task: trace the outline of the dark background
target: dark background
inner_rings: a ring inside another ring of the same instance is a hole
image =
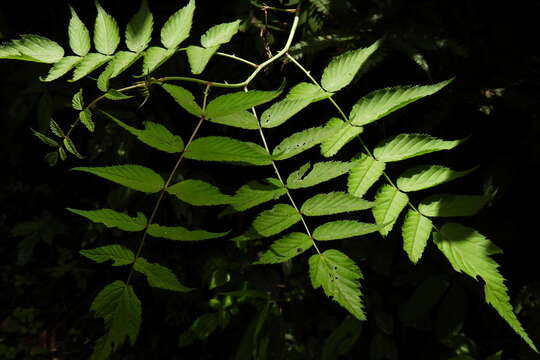
[[[537,173],[540,151],[537,104],[540,93],[537,25],[540,3],[532,1],[497,2],[477,1],[331,1],[307,2],[296,42],[302,40],[310,44],[292,53],[318,77],[332,56],[383,38],[383,45],[360,78],[335,98],[347,111],[361,95],[378,88],[403,84],[428,84],[456,76],[452,84],[439,93],[368,127],[362,136],[371,147],[386,136],[404,132],[423,132],[447,139],[472,137],[458,149],[423,160],[463,169],[481,165],[475,173],[444,188],[448,192],[479,194],[495,188],[498,192],[488,208],[463,223],[475,227],[505,251],[496,257],[523,325],[536,343],[540,344],[540,292],[537,261]],[[69,172],[71,167],[139,163],[166,174],[175,159],[147,149],[119,128],[98,117],[96,133],[75,131],[75,141],[85,160],[72,157],[52,168],[42,160],[48,149],[31,134],[30,128],[46,131],[51,116],[66,129],[77,115],[70,107],[71,96],[82,87],[88,100],[99,94],[91,78],[68,84],[67,77],[45,84],[37,79],[47,73],[48,65],[2,60],[0,64],[0,153],[3,159],[0,187],[0,357],[23,359],[86,359],[95,339],[101,335],[103,325],[87,310],[100,287],[126,275],[124,270],[91,263],[78,254],[79,249],[119,242],[134,248],[139,240],[85,221],[66,211],[65,207],[82,208],[110,207],[122,210],[149,212],[154,200],[79,173]],[[318,291],[310,289],[305,257],[287,266],[253,267],[249,265],[268,243],[260,242],[241,250],[221,240],[194,245],[157,242],[147,246],[144,255],[169,267],[189,286],[201,289],[185,295],[148,288],[141,278],[134,283],[143,304],[143,325],[135,348],[124,347],[117,358],[210,359],[249,358],[252,349],[260,349],[260,342],[249,338],[259,318],[261,336],[271,343],[269,358],[318,359],[334,352],[329,336],[347,314]],[[431,243],[419,264],[413,267],[401,249],[400,235],[395,229],[391,236],[346,241],[338,246],[357,260],[364,273],[363,289],[369,318],[356,342],[333,344],[344,353],[331,358],[402,359],[484,359],[500,351],[501,359],[532,359],[537,358],[484,301],[480,284],[454,273]],[[266,29],[264,13],[243,0],[222,2],[198,1],[190,45],[210,26],[238,18],[247,25],[223,50],[257,61],[265,60],[265,43],[275,51],[283,45],[291,15],[269,11]],[[21,0],[0,2],[0,41],[28,33],[50,37],[67,49],[68,5],[62,1],[36,2]],[[102,103],[133,124],[142,119],[158,120],[185,139],[196,123],[159,89],[151,89],[150,99],[141,110],[135,110],[143,97],[122,104]],[[248,297],[233,297],[227,312],[231,319],[227,326],[186,346],[179,346],[179,337],[200,315],[214,311],[208,300],[226,301],[220,292],[240,290],[243,286],[269,292],[275,301],[266,313],[264,300]],[[256,213],[215,220],[216,211],[194,208],[171,201],[163,206],[160,219],[215,231],[230,229],[239,232]],[[237,168],[188,162],[180,176],[210,180],[229,194],[251,178],[271,176],[270,169]],[[322,102],[268,135],[272,147],[293,131],[322,124],[335,113],[330,104]],[[276,88],[286,76],[288,87],[307,79],[291,64],[278,62],[267,72],[262,72],[253,85],[261,89]],[[214,58],[203,75],[205,79],[234,81],[244,79],[250,69],[222,58]],[[105,0],[101,3],[123,28],[139,5],[132,2]],[[155,20],[154,32],[185,2],[149,1]],[[159,69],[158,74],[186,75],[190,68],[182,56],[177,56]],[[71,2],[91,30],[95,13],[93,1]],[[200,135],[223,134],[258,141],[251,133],[209,126]],[[208,289],[209,278],[228,272],[233,280],[215,289]],[[351,143],[338,155],[346,160],[359,151]],[[288,174],[304,162],[283,162],[283,173]],[[112,84],[118,88],[133,81],[126,75]],[[301,156],[301,161],[320,159],[314,150]],[[405,165],[396,165],[389,173],[396,177]],[[346,185],[343,180],[327,185],[328,190]],[[299,199],[314,195],[308,191],[299,193]],[[189,87],[199,97],[201,88]],[[348,42],[334,39],[349,36]]]

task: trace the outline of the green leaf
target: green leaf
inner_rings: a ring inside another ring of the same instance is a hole
[[[271,128],[276,127],[282,124],[300,111],[311,103],[311,99],[301,99],[289,100],[285,99],[275,103],[269,108],[262,113],[261,118],[261,126],[264,128]]]
[[[142,56],[142,53],[136,53],[125,51],[118,51],[114,56],[108,64],[106,68],[100,75],[98,79],[98,88],[103,91],[107,91],[108,87],[109,80],[117,76],[123,72]]]
[[[124,123],[118,119],[104,111],[101,112],[120,126],[138,138],[142,142],[149,146],[168,153],[176,153],[181,152],[184,148],[184,144],[182,140],[179,136],[174,135],[165,127],[163,125],[148,121],[144,122],[145,130],[140,130],[132,127]]]
[[[367,48],[363,48],[347,52],[332,59],[328,65],[324,70],[321,80],[322,87],[327,91],[336,92],[348,85],[352,81],[359,70],[372,53],[378,49],[380,42],[377,41]]]
[[[71,105],[72,103],[72,108],[76,110],[83,110],[84,106],[84,99],[83,94],[83,90],[81,87],[77,93],[76,92],[72,98]]]
[[[358,160],[354,161],[348,179],[348,192],[353,195],[358,197],[362,197],[380,177],[383,173],[386,166],[384,162],[380,162],[369,156],[362,154]]]
[[[436,84],[424,86],[409,86],[386,88],[374,91],[363,97],[354,105],[349,116],[352,125],[360,126],[368,124],[380,119],[397,110],[409,104],[427,96],[434,94],[450,83],[454,79],[450,79]]]
[[[272,152],[272,156],[274,160],[284,160],[292,157],[319,144],[329,137],[332,134],[329,128],[321,127],[316,127],[303,130],[292,135],[283,140],[280,144],[276,146]]]
[[[431,233],[433,225],[430,219],[411,209],[406,214],[402,227],[403,245],[405,251],[412,262],[416,264],[421,257]]]
[[[129,50],[138,53],[146,49],[151,40],[151,36],[153,28],[153,17],[150,11],[146,0],[142,0],[140,8],[136,14],[132,17],[127,26],[125,35],[126,39],[126,44]]]
[[[272,100],[281,94],[282,89],[281,86],[278,90],[272,91],[267,91],[253,90],[245,92],[244,91],[240,91],[219,96],[211,101],[208,105],[206,111],[206,117],[210,119],[216,117],[220,117],[233,114],[263,104]]]
[[[220,124],[239,128],[251,130],[258,130],[259,127],[257,119],[251,112],[247,111],[243,111],[229,115],[218,117],[213,118],[208,121]]]
[[[90,35],[88,30],[84,23],[80,19],[73,8],[70,5],[71,17],[68,28],[69,41],[72,51],[76,54],[80,56],[85,56],[89,52],[91,45]]]
[[[224,232],[218,233],[210,232],[202,230],[189,230],[184,227],[178,226],[175,227],[163,226],[155,224],[151,224],[148,228],[148,235],[159,238],[163,238],[171,240],[182,241],[198,241],[217,238],[222,237],[228,234],[230,232]]]
[[[190,179],[189,180],[185,180],[168,187],[166,191],[171,194],[174,195],[181,200],[192,205],[198,206],[221,205],[230,203],[232,198],[230,195],[223,194],[217,187],[203,181]]]
[[[21,38],[12,41],[13,48],[29,59],[26,60],[48,63],[55,63],[61,60],[64,55],[64,50],[59,44],[47,38],[36,35],[21,35]]]
[[[363,128],[359,127],[355,127],[337,118],[331,118],[328,122],[325,127],[329,129],[332,134],[321,143],[321,154],[325,157],[332,157],[344,146],[354,138],[363,132]]]
[[[104,10],[97,0],[96,1],[96,7],[98,12],[95,23],[94,32],[94,43],[95,47],[98,52],[107,55],[113,55],[120,41],[119,29],[115,19]]]
[[[173,55],[174,55],[177,49],[166,49],[159,47],[150,47],[144,52],[143,69],[143,75],[148,75],[160,66]]]
[[[360,270],[353,260],[343,253],[334,249],[330,249],[321,254],[312,255],[309,260],[310,276],[312,284],[315,289],[322,287],[326,295],[332,298],[359,320],[366,320],[361,299],[360,285],[359,280],[363,278]]]
[[[365,223],[352,220],[339,220],[326,223],[317,227],[314,231],[313,234],[314,239],[320,241],[336,240],[360,236],[372,233],[381,230],[382,226],[377,224]]]
[[[331,215],[341,213],[368,209],[372,207],[373,203],[369,201],[353,196],[343,192],[332,192],[327,194],[318,194],[305,201],[301,208],[301,212],[306,215],[311,216]]]
[[[218,50],[218,46],[209,48],[205,48],[197,46],[188,46],[186,52],[188,57],[188,61],[190,65],[191,72],[194,74],[201,74],[204,70],[209,61],[216,52]]]
[[[118,280],[104,287],[93,301],[90,309],[96,313],[96,317],[100,317],[104,319],[107,334],[99,339],[91,359],[96,360],[108,359],[110,354],[124,344],[127,337],[129,341],[134,346],[140,328],[142,307],[139,300],[133,290],[132,287],[119,280]]]
[[[163,178],[151,169],[138,165],[115,165],[117,166],[93,167],[78,167],[71,169],[73,170],[87,172],[127,187],[136,190],[148,193],[154,193],[163,189],[164,185]]]
[[[65,135],[63,131],[56,121],[55,122],[52,118],[49,125],[52,132],[57,136],[61,138],[63,138]]]
[[[89,53],[77,64],[74,71],[73,76],[71,80],[68,81],[72,82],[76,81],[86,76],[101,66],[111,59],[111,57],[102,54],[96,53]]]
[[[455,223],[448,223],[443,225],[438,233],[434,233],[434,240],[437,246],[449,261],[455,271],[464,273],[475,279],[480,276],[486,284],[484,286],[486,298],[486,302],[494,307],[499,314],[512,328],[517,334],[521,336],[530,347],[536,352],[538,352],[536,347],[523,328],[513,311],[504,281],[503,277],[498,270],[499,265],[489,256],[501,252],[488,239],[478,232],[468,227]]]
[[[93,132],[95,128],[95,124],[92,120],[92,114],[90,110],[91,109],[86,109],[80,112],[79,113],[79,118],[80,120],[90,132]]]
[[[185,153],[186,158],[205,161],[220,161],[245,163],[253,165],[270,165],[272,160],[264,148],[254,143],[242,141],[226,137],[214,136],[209,136],[195,139],[188,148]]]
[[[136,218],[131,217],[126,214],[110,209],[88,210],[82,210],[67,208],[69,211],[84,217],[96,223],[101,223],[110,228],[117,228],[124,231],[142,231],[146,226],[147,220],[143,213],[139,212]]]
[[[47,162],[50,167],[51,165],[51,167],[56,165],[58,160],[58,152],[56,151],[52,151],[54,152],[50,152],[45,155],[44,160],[45,161]]]
[[[285,230],[292,226],[301,220],[301,216],[292,206],[285,204],[276,204],[273,208],[261,212],[255,219],[247,232],[232,239],[234,241],[243,241],[255,239],[263,237],[269,237]]]
[[[267,185],[256,181],[252,181],[240,187],[232,198],[230,204],[232,211],[229,212],[237,211],[241,212],[266,202],[277,199],[286,194],[287,190],[282,185],[278,179],[270,178],[265,179]]]
[[[66,154],[64,149],[61,147],[59,148],[58,149],[58,153],[62,161],[66,160],[67,158],[67,154]]]
[[[41,133],[31,129],[32,132],[34,136],[35,136],[41,141],[45,144],[52,147],[58,148],[60,145],[54,140]]]
[[[470,216],[474,215],[483,208],[490,199],[488,196],[472,195],[437,194],[426,198],[419,204],[418,209],[423,215],[431,217],[443,217],[466,216]]]
[[[78,151],[75,146],[73,142],[68,136],[64,137],[63,142],[64,146],[68,152],[74,155],[80,159],[84,158]]]
[[[300,168],[289,175],[286,183],[288,188],[291,189],[307,188],[340,176],[348,172],[354,164],[347,162],[343,162],[332,161],[328,162],[323,162],[315,163],[309,174],[308,171],[312,165],[308,162]]]
[[[201,45],[206,48],[210,48],[224,44],[229,42],[239,29],[240,19],[233,22],[220,24],[212,27],[203,35],[201,37]]]
[[[161,30],[161,41],[164,46],[169,49],[174,49],[184,40],[189,36],[192,24],[192,20],[195,7],[195,0],[190,0],[187,5],[179,10],[168,19]]]
[[[112,259],[113,263],[112,266],[121,266],[130,264],[135,261],[135,257],[134,253],[130,250],[120,245],[115,244],[113,245],[109,245],[96,248],[92,249],[82,250],[81,249],[80,254],[98,263],[102,263]]]
[[[433,187],[462,177],[472,172],[479,167],[475,167],[464,171],[456,171],[446,167],[435,165],[422,165],[407,170],[403,173],[400,176],[397,180],[397,185],[400,190],[407,192],[417,191]]]
[[[408,196],[390,185],[384,184],[379,189],[375,197],[375,205],[372,209],[373,214],[377,224],[381,225],[388,224],[379,231],[384,237],[391,231],[399,215],[408,203]]]
[[[196,103],[194,96],[191,92],[184,88],[176,85],[166,84],[162,84],[163,89],[167,91],[181,107],[185,109],[189,113],[198,117],[202,116],[203,114],[201,107]]]
[[[182,292],[187,292],[191,290],[180,283],[177,278],[171,270],[163,266],[156,263],[150,263],[140,256],[135,262],[134,269],[135,270],[145,275],[150,286],[167,290]]]
[[[321,358],[321,360],[338,360],[339,355],[345,355],[349,353],[357,342],[362,332],[362,323],[355,318],[347,316],[340,325],[333,330],[329,337],[325,340]]]
[[[309,83],[301,82],[290,89],[290,90],[285,99],[289,101],[297,100],[308,99],[312,102],[320,101],[331,96],[331,93],[326,92],[322,89],[316,85]]]
[[[268,250],[253,264],[272,264],[284,262],[304,252],[312,247],[313,243],[311,238],[304,233],[294,232],[284,236],[272,243],[269,250]]]
[[[399,161],[410,158],[433,152],[452,149],[465,141],[465,139],[449,141],[438,139],[425,134],[400,134],[383,140],[375,149],[374,154],[375,158],[380,161],[387,162]]]
[[[117,90],[113,89],[109,89],[105,95],[104,93],[105,98],[110,99],[108,100],[119,101],[125,100],[135,97],[132,95],[126,95],[123,93]]]
[[[76,56],[66,56],[52,66],[49,70],[48,75],[44,78],[40,77],[40,81],[49,82],[55,80],[61,77],[67,73],[77,65],[83,58]]]

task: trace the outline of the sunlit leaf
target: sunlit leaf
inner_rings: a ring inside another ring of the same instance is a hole
[[[270,248],[253,264],[271,264],[284,262],[296,256],[301,254],[312,247],[313,243],[312,239],[304,233],[294,232],[284,236],[271,244]]]
[[[78,167],[71,169],[74,170],[87,172],[111,181],[132,189],[148,193],[153,193],[162,190],[164,182],[162,177],[151,169],[138,165],[117,165],[115,166],[93,167]]]

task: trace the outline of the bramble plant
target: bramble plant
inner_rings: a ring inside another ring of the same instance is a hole
[[[144,246],[149,237],[181,241],[200,241],[222,238],[235,242],[238,247],[248,247],[250,240],[277,237],[254,264],[271,266],[296,259],[308,262],[312,287],[321,290],[360,321],[366,319],[360,286],[362,272],[353,259],[333,246],[331,241],[368,235],[385,237],[392,231],[401,231],[404,251],[414,265],[419,261],[430,238],[456,271],[484,281],[485,299],[533,350],[538,351],[514,313],[504,280],[492,256],[502,251],[475,229],[444,219],[475,215],[487,204],[492,195],[433,194],[414,204],[408,194],[431,188],[466,176],[477,168],[459,171],[441,165],[422,165],[407,169],[395,180],[386,171],[393,163],[435,152],[454,149],[467,139],[446,140],[419,133],[398,134],[384,139],[372,150],[361,139],[364,128],[407,105],[437,92],[449,85],[452,79],[429,85],[392,87],[376,90],[360,98],[347,114],[333,96],[348,86],[380,46],[380,40],[364,48],[346,52],[332,59],[318,80],[290,53],[302,9],[264,9],[287,11],[293,19],[283,48],[259,64],[219,50],[241,29],[239,20],[213,26],[201,36],[199,44],[180,47],[190,35],[196,3],[192,0],[170,17],[160,30],[159,45],[153,45],[153,16],[145,0],[127,25],[124,38],[126,50],[120,50],[121,35],[116,20],[96,1],[97,15],[93,32],[93,52],[90,32],[72,7],[68,31],[72,55],[67,55],[59,44],[42,36],[24,35],[0,47],[0,58],[54,64],[42,81],[53,82],[73,70],[71,82],[86,78],[100,67],[106,66],[95,81],[102,95],[88,102],[81,89],[73,95],[72,106],[79,116],[67,129],[51,119],[50,126],[52,136],[32,130],[34,135],[54,150],[44,157],[52,166],[70,154],[83,159],[73,138],[73,130],[82,125],[91,133],[96,129],[95,117],[111,120],[146,145],[166,153],[178,155],[173,168],[165,179],[153,169],[136,164],[115,165],[100,167],[77,166],[73,170],[89,173],[134,190],[156,197],[155,204],[149,215],[138,211],[135,217],[110,209],[67,209],[94,222],[124,231],[141,233],[138,246],[133,250],[119,243],[79,251],[83,256],[98,263],[112,261],[112,266],[129,266],[128,279],[115,281],[103,288],[92,302],[91,310],[105,322],[106,333],[96,343],[92,359],[105,359],[128,340],[133,346],[139,332],[143,307],[132,285],[134,273],[144,274],[150,286],[182,293],[193,290],[182,284],[170,269],[143,257]],[[138,128],[97,107],[103,100],[122,101],[132,98],[131,91],[143,90],[147,98],[152,87],[161,87],[195,122],[191,134],[175,135],[162,124],[147,120]],[[194,206],[226,206],[221,215],[233,216],[258,206],[267,205],[240,234],[235,234],[159,224],[158,209],[168,195]],[[192,177],[175,182],[186,159],[227,164],[232,168],[240,166],[266,166],[273,170],[272,177],[253,180],[239,187],[233,195],[225,194],[215,185]],[[222,56],[254,69],[243,81],[237,83],[219,82],[185,75],[158,77],[151,76],[165,61],[186,52],[192,75],[201,75],[214,56]],[[267,130],[280,126],[314,103],[325,100],[336,109],[336,116],[322,125],[306,128],[285,138],[273,148],[267,140]],[[305,74],[307,81],[273,90],[251,90],[252,82],[277,60],[289,61]],[[311,188],[346,174],[347,189],[319,193],[300,204],[295,195],[296,189]],[[253,142],[226,136],[199,136],[199,130],[208,122],[253,132]],[[297,170],[285,176],[280,163],[318,146],[323,159],[298,165]],[[110,88],[111,81],[142,61],[142,72],[136,73],[138,80],[122,87]],[[347,161],[329,160],[350,142],[357,142],[362,151]],[[310,218],[343,214],[363,211],[353,216],[339,217],[315,227],[310,226]],[[177,83],[193,83],[203,90],[201,99]],[[216,88],[229,89],[228,93],[212,98],[211,91]],[[374,187],[378,187],[372,201],[362,198]],[[366,213],[371,213],[375,221],[361,222]],[[258,108],[266,104],[260,115]]]

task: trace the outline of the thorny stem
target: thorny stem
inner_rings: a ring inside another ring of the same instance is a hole
[[[243,82],[237,83],[225,83],[215,82],[193,78],[187,77],[179,77],[173,76],[160,78],[155,81],[159,82],[182,81],[193,82],[208,85],[212,87],[227,88],[241,88],[247,86],[257,75],[261,71],[269,65],[285,55],[291,46],[299,21],[299,17],[296,13],[292,24],[287,41],[283,48],[273,56],[257,66],[253,72]]]
[[[320,254],[321,253],[315,241],[305,220],[304,216],[296,204],[280,173],[274,160],[271,158],[271,163],[275,173],[283,187],[286,191],[286,193],[292,205],[301,217],[301,221],[304,227],[307,234],[311,240],[316,251]],[[265,148],[267,153],[271,156],[271,153],[263,131],[258,117],[256,111],[254,107],[252,107],[252,112],[257,120],[258,126],[258,130],[262,140],[264,148]],[[244,90],[247,91],[247,86]]]
[[[305,68],[296,60],[288,53],[286,55],[288,59],[296,65],[301,71],[305,73],[307,77],[311,80],[313,84],[320,88],[321,90],[325,91],[316,79],[311,75],[309,71]],[[339,113],[345,122],[350,123],[350,120],[345,114],[341,108],[330,95],[328,99],[333,105]],[[374,159],[375,158],[365,143],[359,135],[355,136],[360,142],[363,148],[367,155]],[[394,183],[385,171],[383,171],[383,175],[386,179],[389,184],[397,190],[399,191],[399,189]],[[411,209],[417,213],[421,214],[417,208],[408,200],[408,204]]]
[[[185,146],[169,175],[159,195],[145,228],[135,256],[135,259],[132,265],[125,285],[128,286],[134,271],[134,266],[137,260],[140,256],[146,239],[148,234],[148,230],[154,219],[167,189],[172,181],[191,143],[192,143],[202,124],[205,119],[205,115],[201,115],[197,124]],[[204,113],[205,110],[210,87],[208,84],[204,92],[203,104],[202,108]]]

